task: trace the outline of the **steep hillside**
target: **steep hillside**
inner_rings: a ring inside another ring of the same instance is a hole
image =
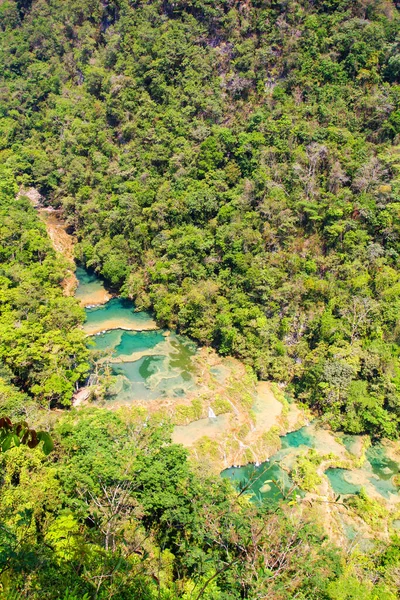
[[[143,308],[152,308],[160,321],[253,366],[260,377],[290,383],[293,393],[327,416],[334,428],[396,436],[400,407],[398,358],[399,252],[400,89],[399,16],[394,3],[374,1],[340,2],[195,1],[64,1],[2,1],[0,8],[2,33],[1,156],[24,184],[35,184],[53,206],[62,206],[80,240],[79,256]]]
[[[306,403],[334,429],[398,439],[400,412],[400,226],[400,17],[396,3],[383,0],[172,0],[0,0],[0,413],[51,433],[55,450],[45,457],[41,448],[0,444],[0,600],[67,600],[394,600],[399,597],[400,517],[395,490],[399,483],[397,440],[368,448],[370,437],[333,436],[312,426],[318,445],[304,445],[305,431],[293,433],[292,450],[279,465],[288,485],[272,479],[258,465],[243,488],[210,473],[210,444],[196,462],[179,443],[187,421],[207,415],[214,400],[223,408],[215,381],[202,402],[174,406],[176,433],[155,400],[151,416],[144,404],[111,410],[92,405],[62,411],[93,366],[81,326],[85,315],[77,300],[62,294],[72,264],[55,253],[43,223],[23,191],[35,186],[48,206],[59,210],[77,242],[77,259],[103,277],[113,291],[133,300],[139,309],[152,311],[159,322],[242,362],[227,358],[238,384],[231,392],[251,411],[255,376],[282,384],[273,388]],[[245,458],[244,438],[279,447],[279,429],[263,430],[273,416],[270,410],[245,422],[236,443]],[[273,484],[279,491],[276,500],[253,501],[247,493],[254,483],[266,494]],[[335,497],[325,471],[329,465],[338,484],[346,484]],[[354,470],[352,482],[346,480],[346,468]]]

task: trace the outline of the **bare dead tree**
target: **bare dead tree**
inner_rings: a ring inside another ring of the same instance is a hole
[[[372,299],[368,297],[353,296],[347,306],[342,309],[341,312],[347,323],[349,328],[349,334],[352,344],[362,333],[363,327],[372,323],[373,315],[377,308],[377,303]]]

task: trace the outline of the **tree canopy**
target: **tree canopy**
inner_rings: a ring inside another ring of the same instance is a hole
[[[76,259],[103,276],[112,288],[154,314],[158,322],[250,365],[260,378],[284,384],[287,393],[308,405],[336,430],[398,438],[400,413],[399,328],[400,85],[399,18],[397,3],[386,0],[145,0],[2,0],[0,4],[0,414],[3,419],[0,459],[0,596],[5,599],[228,600],[270,598],[274,600],[393,600],[399,595],[399,536],[375,544],[362,555],[339,548],[328,538],[321,523],[321,511],[295,497],[278,505],[253,503],[226,480],[210,475],[208,467],[191,461],[184,447],[172,444],[170,425],[133,408],[127,411],[96,408],[63,411],[90,370],[89,354],[81,327],[85,313],[74,298],[64,296],[61,284],[69,266],[54,250],[34,207],[21,190],[35,186],[47,207],[61,209],[67,225],[77,236]],[[378,522],[385,511],[362,493],[345,506]],[[48,431],[55,446],[50,454],[18,442],[46,441]],[[297,464],[299,478],[307,476],[312,457]],[[25,425],[11,425],[26,420],[45,435],[35,437]]]
[[[287,3],[218,1],[132,2],[127,0],[64,2],[8,0],[1,5],[2,52],[2,161],[16,174],[18,182],[35,185],[53,206],[61,206],[80,240],[79,258],[143,308],[152,308],[158,320],[253,366],[260,377],[288,383],[295,395],[325,415],[333,427],[395,437],[399,418],[398,326],[399,178],[399,15],[392,1],[314,2],[291,0]],[[41,253],[39,240],[29,239],[30,252]],[[69,383],[58,381],[59,395],[69,394]]]

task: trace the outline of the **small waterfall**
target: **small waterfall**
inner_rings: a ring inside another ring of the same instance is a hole
[[[208,413],[208,417],[211,419],[216,419],[217,417],[215,413],[211,407],[209,407]]]

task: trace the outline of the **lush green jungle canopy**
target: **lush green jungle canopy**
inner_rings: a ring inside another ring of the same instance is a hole
[[[153,307],[158,320],[226,353],[239,356],[254,367],[261,377],[290,382],[296,395],[329,416],[330,423],[354,431],[395,436],[399,418],[398,322],[399,306],[399,171],[400,92],[399,15],[393,2],[365,1],[287,2],[188,1],[64,0],[1,2],[1,158],[25,185],[35,185],[53,206],[63,206],[69,222],[81,238],[79,256],[143,308]]]
[[[99,409],[44,416],[38,409],[69,404],[74,389],[89,371],[88,354],[79,326],[85,316],[74,299],[63,297],[60,285],[67,266],[57,257],[28,199],[17,195],[19,187],[36,186],[49,206],[60,207],[79,240],[77,257],[140,307],[153,310],[158,320],[253,366],[259,376],[287,383],[289,391],[326,417],[334,428],[397,438],[400,413],[399,327],[400,111],[400,19],[395,3],[377,0],[327,1],[207,0],[1,0],[0,15],[0,415],[23,417],[53,431],[56,448],[50,456],[21,446],[0,454],[0,598],[94,599],[228,599],[393,600],[398,592],[399,541],[377,547],[362,559],[342,555],[315,525],[316,510],[297,504],[280,508],[251,506],[245,497],[190,463],[182,447],[171,445],[169,428],[135,412],[110,413]]]

